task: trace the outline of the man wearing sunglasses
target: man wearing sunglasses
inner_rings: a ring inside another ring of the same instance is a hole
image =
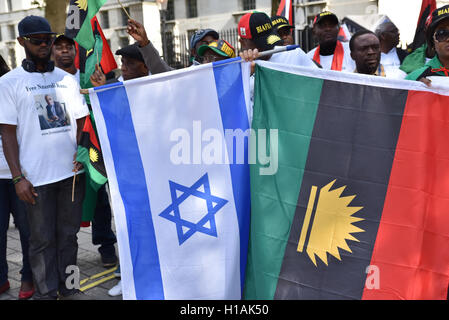
[[[428,35],[429,37],[428,41],[433,47],[436,53],[435,57],[431,60],[423,67],[411,73],[407,77],[408,80],[416,80],[421,81],[429,85],[433,82],[437,81],[443,77],[449,77],[449,4],[433,11],[431,17],[431,22],[430,22]]]
[[[33,299],[54,299],[61,298],[83,300],[87,298],[68,279],[67,267],[76,265],[78,248],[77,237],[81,222],[82,202],[84,195],[84,174],[76,174],[74,196],[72,200],[72,188],[75,172],[81,169],[73,160],[85,118],[89,113],[88,107],[79,92],[79,86],[75,78],[55,66],[50,58],[54,35],[47,20],[37,16],[27,16],[18,25],[19,33],[18,42],[24,47],[26,58],[19,67],[11,71],[0,79],[0,100],[2,104],[0,111],[0,129],[5,157],[8,163],[16,193],[25,204],[30,230],[30,244],[29,255],[36,291]],[[40,127],[39,117],[41,114],[36,106],[45,104],[49,96],[58,101],[65,107],[67,123],[63,128]]]

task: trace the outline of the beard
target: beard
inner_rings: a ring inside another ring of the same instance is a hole
[[[50,61],[51,55],[51,50],[48,50],[48,54],[44,56],[35,55],[35,54],[25,46],[25,52],[27,57],[31,60],[37,65],[46,65]]]

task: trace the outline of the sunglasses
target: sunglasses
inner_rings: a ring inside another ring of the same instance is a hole
[[[434,36],[434,40],[438,42],[444,42],[448,40],[449,38],[449,30],[445,29],[441,30],[439,30],[435,32]]]
[[[23,37],[23,39],[24,39],[30,42],[30,43],[34,45],[39,46],[43,43],[47,44],[45,45],[50,45],[54,42],[55,38],[56,37],[50,37],[42,39],[29,37]]]

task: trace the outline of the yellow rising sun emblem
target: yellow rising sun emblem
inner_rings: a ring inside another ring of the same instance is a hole
[[[99,156],[97,151],[95,149],[91,148],[89,150],[89,157],[92,162],[97,162],[99,160]]]
[[[336,181],[336,179],[320,190],[315,213],[311,228],[310,235],[306,248],[306,252],[313,263],[317,267],[316,255],[328,266],[327,253],[341,261],[339,250],[340,249],[353,253],[345,240],[360,241],[350,234],[365,231],[353,225],[353,223],[364,220],[364,219],[352,216],[364,207],[350,207],[349,205],[356,196],[352,196],[340,197],[347,186],[330,190]],[[311,192],[301,233],[297,249],[298,252],[303,252],[313,210],[318,189],[316,186],[312,186]]]
[[[80,9],[86,11],[88,6],[88,0],[79,0],[75,1],[75,2]]]

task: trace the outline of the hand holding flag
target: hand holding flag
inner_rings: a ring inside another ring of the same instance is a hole
[[[144,26],[140,23],[133,19],[129,19],[128,22],[127,31],[130,36],[131,36],[138,42],[140,47],[145,47],[149,42]]]

